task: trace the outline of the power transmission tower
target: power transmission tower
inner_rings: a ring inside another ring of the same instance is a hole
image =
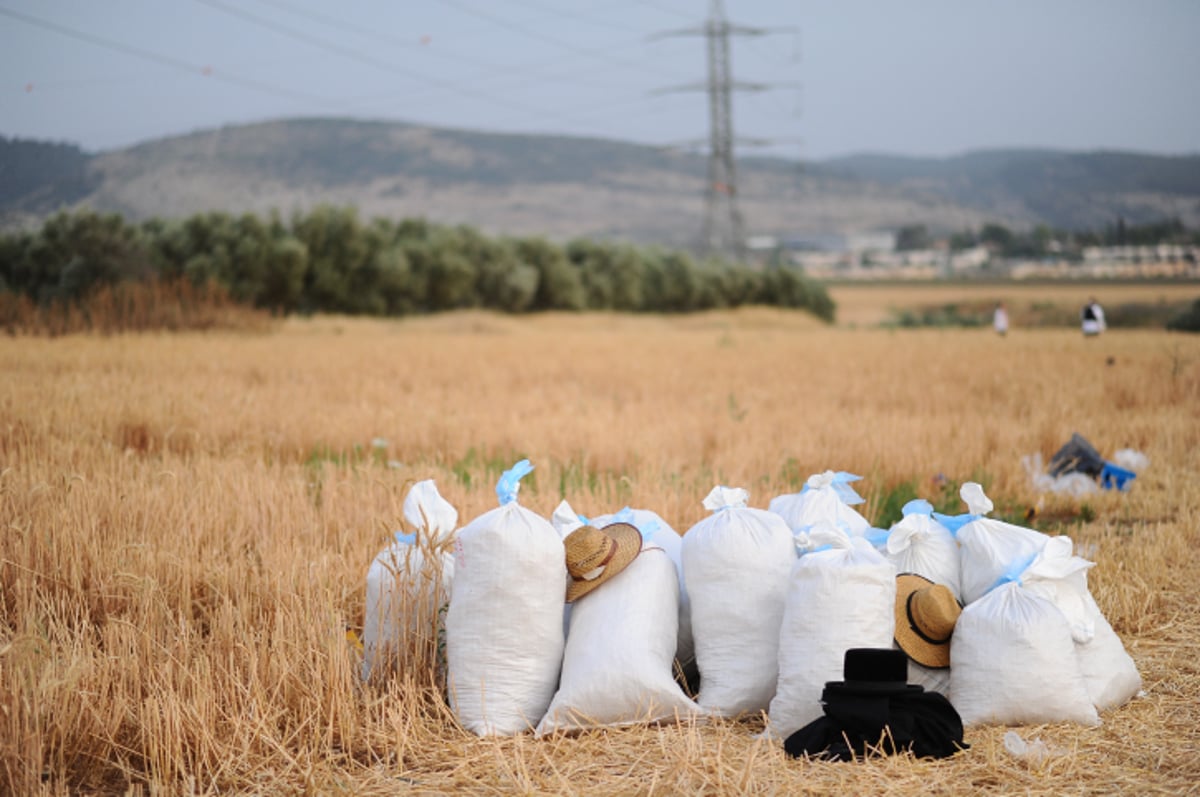
[[[708,94],[710,123],[708,173],[708,180],[705,190],[705,213],[702,231],[702,244],[708,254],[726,254],[740,260],[745,252],[745,223],[738,205],[738,193],[734,152],[735,142],[762,144],[769,143],[761,140],[748,141],[735,138],[733,127],[732,95],[734,91],[763,91],[772,87],[767,84],[738,81],[733,79],[730,52],[730,35],[759,36],[795,28],[768,29],[732,24],[725,18],[722,0],[710,0],[709,16],[703,26],[662,32],[651,38],[675,36],[702,35],[707,39],[708,76],[706,83],[696,83],[662,89],[657,93],[676,91],[706,90]]]

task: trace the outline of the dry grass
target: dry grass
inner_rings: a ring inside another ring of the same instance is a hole
[[[1086,300],[1093,295],[1103,306],[1111,308],[1127,303],[1176,305],[1200,297],[1200,285],[1178,283],[1028,283],[1011,281],[999,283],[919,282],[895,284],[866,283],[837,285],[830,288],[830,294],[837,304],[837,321],[843,325],[873,326],[889,320],[890,310],[914,309],[951,303],[989,306],[998,301],[1006,302],[1015,333],[1019,331],[1026,317],[1033,316],[1032,307],[1049,304],[1063,307],[1068,319],[1074,319]]]
[[[0,340],[0,792],[9,793],[709,793],[962,794],[1187,793],[1200,781],[1200,615],[1193,592],[1200,570],[1200,339],[1157,332],[1111,333],[1091,341],[1069,331],[1031,331],[1000,340],[987,332],[826,329],[797,314],[748,310],[675,319],[592,315],[516,319],[475,313],[396,322],[326,319],[288,322],[271,335],[222,332]],[[1020,730],[1069,752],[1037,768],[1011,758],[1000,744],[1005,728],[969,728],[970,751],[946,762],[899,758],[848,765],[789,761],[777,746],[754,738],[759,722],[592,732],[574,738],[479,740],[457,728],[428,671],[364,687],[343,629],[362,622],[365,569],[399,523],[408,483],[432,476],[465,522],[494,505],[494,478],[519,455],[536,463],[521,495],[523,504],[547,516],[562,496],[589,516],[631,504],[656,510],[682,532],[706,513],[699,503],[713,483],[746,486],[756,507],[824,467],[862,473],[872,519],[883,493],[901,482],[984,475],[998,503],[1033,504],[1019,458],[1029,452],[1051,453],[1076,430],[1106,452],[1132,445],[1153,461],[1131,493],[1090,499],[1095,519],[1070,530],[1079,543],[1094,547],[1093,593],[1142,670],[1147,695],[1107,715],[1096,730],[1058,724]]]

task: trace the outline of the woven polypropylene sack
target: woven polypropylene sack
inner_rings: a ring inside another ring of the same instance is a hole
[[[675,566],[679,585],[678,636],[675,657],[681,667],[687,667],[694,663],[695,656],[691,617],[691,602],[684,582],[682,563],[682,537],[660,516],[651,510],[639,509],[625,509],[617,513],[593,518],[592,522],[602,527],[610,523],[621,522],[630,522],[642,532],[648,543],[662,548]]]
[[[479,735],[510,735],[534,728],[542,718],[556,688],[564,648],[563,609],[567,576],[563,543],[549,522],[514,502],[489,511],[459,531],[455,545],[455,576],[446,624],[449,693],[452,706],[462,726]]]
[[[645,547],[629,566],[591,593],[574,602],[564,656],[560,686],[537,729],[538,735],[605,725],[621,725],[688,718],[697,712],[697,705],[684,694],[672,676],[677,634],[678,583],[675,567],[662,549],[651,545]]]
[[[1094,727],[1100,720],[1086,688],[1068,620],[1054,604],[1011,581],[996,588],[978,600],[967,605],[958,619],[951,641],[951,664],[950,699],[965,724],[1034,724],[1056,722],[1073,722]]]
[[[778,689],[769,707],[770,733],[782,739],[823,715],[820,699],[826,682],[842,680],[845,651],[852,648],[891,648],[894,636],[895,568],[865,540],[835,532],[843,542],[832,548],[802,555],[792,567],[780,635]],[[815,542],[823,538],[814,532]]]
[[[745,506],[745,491],[716,488],[704,502],[715,513],[694,525],[683,537],[682,556],[685,580],[691,603],[692,628],[701,683],[698,703],[708,712],[724,716],[767,710],[777,683],[779,634],[790,571],[796,555],[791,531],[779,515]],[[728,491],[714,498],[720,489]]]

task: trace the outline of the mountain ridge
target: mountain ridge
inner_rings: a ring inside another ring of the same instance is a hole
[[[32,223],[59,207],[88,206],[137,218],[188,215],[209,210],[290,213],[322,204],[354,205],[366,216],[421,217],[441,223],[469,224],[491,233],[624,239],[639,243],[686,245],[695,241],[703,214],[707,156],[608,139],[469,131],[396,122],[314,118],[278,120],[200,130],[90,154],[71,144],[0,139],[0,218]],[[854,232],[923,224],[936,231],[952,231],[994,222],[1022,229],[1039,224],[1068,229],[1100,228],[1121,218],[1133,224],[1176,217],[1190,226],[1200,226],[1200,155],[1164,156],[1116,150],[1081,152],[1047,149],[998,148],[939,157],[860,153],[809,163],[768,156],[739,158],[739,201],[749,234],[785,235],[797,232]]]

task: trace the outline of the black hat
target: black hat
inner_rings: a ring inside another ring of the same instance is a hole
[[[904,693],[910,690],[907,680],[907,667],[908,657],[901,651],[889,648],[854,648],[844,651],[843,682],[826,682],[825,689],[827,694],[852,694],[885,695]]]

